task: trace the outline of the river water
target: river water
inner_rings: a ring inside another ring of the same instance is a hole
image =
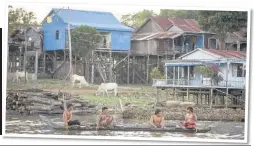
[[[67,132],[63,130],[56,130],[52,128],[42,121],[39,116],[30,116],[6,114],[6,134],[43,134],[47,135],[48,134],[53,135],[51,134],[58,135],[74,135],[97,136],[115,136],[120,137],[118,136],[129,137],[161,137],[165,138],[180,137],[190,137],[198,139],[225,139],[244,140],[244,122],[226,122],[212,121],[214,122],[208,121],[199,121],[197,124],[197,128],[207,127],[208,126],[212,127],[212,130],[207,133],[186,134],[182,133],[176,133],[162,132],[164,133],[156,132],[133,132],[111,131],[69,131]],[[88,123],[95,123],[96,116],[81,116],[73,115],[73,119],[77,119],[83,122]],[[141,124],[147,121],[128,120],[124,119],[124,120],[120,117],[116,115],[114,119],[120,119],[116,121],[119,124],[130,124],[137,123]],[[48,116],[52,121],[61,122],[61,115],[56,116]],[[167,121],[165,122],[171,125],[177,125],[177,121]]]

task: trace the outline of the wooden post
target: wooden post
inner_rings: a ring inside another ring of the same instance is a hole
[[[165,66],[165,70],[166,80],[168,79],[168,70],[167,66]]]
[[[94,51],[92,51],[92,63],[91,76],[91,82],[93,85],[94,81]]]
[[[45,74],[46,70],[46,52],[44,50],[43,55],[43,71]]]
[[[173,68],[173,85],[175,85],[175,65]]]
[[[22,68],[21,67],[22,61],[21,57],[22,59],[22,48],[23,47],[19,48],[19,70],[20,72]],[[9,55],[8,56],[9,58]],[[8,61],[9,63],[9,60]]]
[[[190,66],[188,66],[188,84],[189,86],[190,78]]]
[[[135,56],[133,54],[132,63],[132,82],[134,85],[135,81],[135,62],[136,64],[135,60]]]
[[[146,73],[147,73],[146,76],[147,83],[149,83],[149,55],[148,53],[147,57],[146,70],[147,68]]]
[[[213,98],[213,89],[211,89],[210,92],[211,92],[210,95],[210,108],[212,108]]]
[[[127,73],[127,83],[129,86],[130,78],[130,52],[128,52],[128,63],[127,67],[128,65],[127,70],[128,70]]]
[[[189,102],[189,88],[187,88],[187,99]]]
[[[109,68],[109,81],[112,82],[112,74],[113,76],[112,69],[112,63],[113,65],[112,58],[112,50],[110,50],[109,55],[110,55],[109,58],[109,63],[110,61]]]
[[[35,80],[37,80],[38,70],[38,51],[36,51],[35,54],[35,76],[36,74]]]
[[[27,61],[26,58],[27,60],[26,54],[27,56],[27,40],[26,31],[26,27],[24,31],[25,43],[25,49],[24,58],[24,62],[23,71],[25,71],[25,76],[26,76],[27,76],[26,65],[27,65]],[[27,78],[25,77],[25,83],[26,81],[27,83]]]
[[[226,108],[228,108],[228,91],[229,93],[228,88],[228,75],[229,65],[230,65],[227,59],[226,75]]]
[[[158,69],[160,65],[160,61],[159,63],[160,59],[158,54],[157,56],[157,67]]]
[[[178,84],[179,86],[180,78],[180,67],[178,65]]]

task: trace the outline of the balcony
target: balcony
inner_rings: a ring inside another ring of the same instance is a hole
[[[222,81],[217,84],[214,83],[210,80],[201,80],[189,79],[191,80],[183,79],[174,79],[176,80],[170,79],[153,79],[153,87],[169,87],[167,88],[174,87],[183,87],[200,88],[222,88],[239,89],[244,89],[245,87],[245,81]]]

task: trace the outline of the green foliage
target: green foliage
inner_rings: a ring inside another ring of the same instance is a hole
[[[12,6],[7,7],[9,8],[8,13],[8,34],[10,35],[14,30],[15,29],[20,25],[23,25],[25,27],[31,25],[35,25],[37,24],[36,20],[36,16],[35,13],[31,12],[29,12],[23,9],[24,8],[19,8],[13,9]]]
[[[123,15],[121,18],[121,22],[126,25],[132,27],[140,27],[149,17],[156,16],[156,14],[151,10],[147,10],[143,9],[145,10],[136,13]]]
[[[97,45],[101,42],[102,38],[102,37],[98,31],[94,28],[86,26],[81,26],[76,28],[72,30],[71,29],[71,34],[73,53],[76,56],[86,58],[92,50],[96,49]]]
[[[193,10],[173,10],[165,9],[161,9],[160,12],[159,16],[163,17],[176,18],[183,18],[192,19],[196,19],[197,13],[197,11]]]
[[[194,71],[201,74],[205,77],[207,78],[211,78],[215,84],[217,84],[221,81],[223,81],[223,77],[222,77],[218,74],[219,72],[219,70],[215,70],[210,66],[206,65],[208,66],[196,66],[194,69]]]
[[[163,75],[161,75],[161,73],[157,67],[153,68],[150,74],[150,76],[153,80],[153,78],[156,79],[163,79]]]
[[[195,72],[202,74],[204,77],[212,77],[213,74],[212,69],[211,67],[207,66],[197,66],[194,68]]]
[[[246,28],[247,26],[247,12],[228,11],[198,11],[198,21],[200,25],[203,30],[213,32],[218,34],[218,36],[223,37],[228,32],[232,32],[237,31],[242,28]]]

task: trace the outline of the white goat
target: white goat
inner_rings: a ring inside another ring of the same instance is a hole
[[[20,71],[16,70],[14,81],[16,80],[18,84],[20,82],[20,78],[22,78],[26,77],[27,82],[28,80],[28,73],[26,72],[25,74],[25,71],[18,72]]]
[[[117,92],[118,84],[116,83],[101,83],[101,84],[98,88],[96,92],[96,96],[100,95],[98,94],[102,92],[104,97],[104,93],[106,93],[108,98],[108,91],[110,90],[114,90],[115,97],[116,95],[117,97]]]
[[[84,76],[80,76],[76,74],[72,75],[72,82],[74,87],[75,81],[79,81],[80,82],[80,86],[79,86],[81,89],[81,84],[83,84],[87,86],[89,86],[88,82],[86,81]]]

